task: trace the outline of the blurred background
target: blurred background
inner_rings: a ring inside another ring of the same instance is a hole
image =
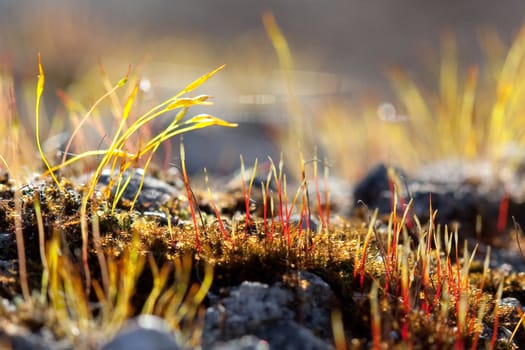
[[[45,106],[47,114],[60,116],[61,105],[55,92],[58,87],[80,100],[94,102],[105,90],[100,82],[97,64],[100,60],[114,82],[124,75],[129,64],[138,68],[152,100],[166,98],[196,78],[224,63],[228,66],[198,91],[215,96],[215,105],[205,111],[240,125],[238,129],[211,128],[185,135],[188,166],[196,173],[205,166],[215,173],[226,174],[239,167],[239,153],[249,165],[257,158],[264,161],[268,155],[277,160],[282,149],[282,130],[288,126],[287,91],[279,67],[279,61],[260,19],[264,11],[272,11],[293,53],[295,88],[305,126],[313,126],[309,138],[319,130],[313,120],[329,110],[340,115],[337,123],[351,123],[359,117],[359,112],[349,113],[364,102],[374,111],[384,102],[391,103],[403,113],[402,107],[396,105],[385,70],[394,64],[406,68],[425,84],[437,83],[432,68],[439,62],[443,33],[455,33],[459,66],[483,65],[485,53],[479,39],[487,33],[497,33],[497,43],[508,46],[519,31],[525,14],[525,2],[520,0],[450,0],[432,1],[410,0],[203,0],[181,1],[155,0],[144,1],[126,0],[73,1],[69,0],[27,1],[0,0],[0,57],[13,73],[20,114],[27,117],[29,128],[33,117],[34,90],[23,88],[24,84],[35,84],[37,71],[36,53],[40,51],[46,74]],[[340,139],[336,146],[342,154],[352,152],[351,135],[331,135],[329,130],[323,139]],[[385,154],[372,150],[354,161],[366,163],[358,167],[362,173]],[[341,166],[343,176],[359,176]],[[323,118],[332,118],[333,114],[326,114]]]

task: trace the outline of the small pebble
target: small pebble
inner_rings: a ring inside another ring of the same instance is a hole
[[[150,315],[142,315],[128,322],[120,332],[108,343],[102,347],[102,350],[119,350],[123,349],[130,350],[141,350],[145,349],[152,350],[177,350],[181,349],[175,340],[168,325],[161,318]]]

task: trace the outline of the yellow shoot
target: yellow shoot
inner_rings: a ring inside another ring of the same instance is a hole
[[[455,37],[451,32],[447,31],[443,33],[441,38],[442,54],[441,64],[439,77],[440,83],[440,93],[443,99],[442,103],[446,110],[444,117],[450,118],[452,116],[456,114],[456,110],[458,106],[458,71],[457,48]]]
[[[210,78],[214,75],[221,70],[227,66],[224,64],[210,72],[202,76],[186,86],[185,88],[176,95],[175,94],[174,99],[176,99],[183,95],[192,91],[196,89],[206,82]]]
[[[520,326],[525,325],[523,322],[525,318],[525,314],[520,308],[516,308],[516,310],[518,313],[520,317],[520,318],[513,331],[511,335],[508,340],[506,345],[510,348],[514,338],[520,328]]]
[[[0,154],[0,160],[4,165],[6,168],[7,169],[8,173],[12,174],[12,172],[5,158]]]
[[[45,76],[42,65],[40,53],[38,53],[38,69],[39,73],[38,78],[36,95],[35,112],[35,129],[36,141],[38,149],[40,156],[53,180],[59,188],[61,192],[65,192],[63,188],[60,184],[51,167],[44,152],[41,144],[40,135],[40,108],[41,98],[44,90],[45,80]]]
[[[151,152],[146,162],[146,169],[149,164],[154,153],[163,142],[177,135],[190,131],[214,125],[230,127],[234,127],[238,125],[207,114],[198,115],[182,123],[179,123],[185,115],[188,107],[195,105],[210,105],[209,95],[201,95],[191,98],[181,96],[198,88],[217,72],[225,67],[223,65],[195,80],[174,96],[166,100],[142,115],[123,132],[127,120],[138,90],[138,85],[132,90],[122,110],[121,121],[108,149],[87,151],[73,157],[52,168],[47,161],[40,144],[39,131],[39,107],[44,85],[44,75],[39,55],[39,70],[40,74],[37,86],[36,125],[37,142],[42,158],[48,170],[44,173],[51,175],[59,187],[63,191],[54,174],[55,171],[90,156],[103,156],[91,178],[83,197],[80,209],[80,217],[82,241],[82,259],[86,282],[86,292],[90,289],[91,280],[88,262],[88,214],[87,210],[88,204],[93,195],[100,176],[103,170],[108,164],[113,163],[110,179],[111,178],[118,159],[122,159],[119,175],[123,173],[136,163],[138,159]],[[167,128],[146,142],[146,145],[134,154],[124,150],[131,138],[135,134],[146,124],[158,117],[175,109],[181,109]],[[115,91],[126,83],[128,79],[127,75],[96,101],[78,125],[68,143],[69,147],[75,135],[100,102],[106,97],[114,95]],[[119,188],[113,209],[129,183],[130,178]],[[133,208],[140,192],[139,187],[132,204]],[[143,175],[141,186],[144,180]]]
[[[117,149],[105,149],[103,150],[93,150],[84,152],[80,154],[74,156],[68,159],[64,162],[48,169],[48,171],[44,172],[43,175],[44,176],[67,166],[75,163],[84,158],[100,156],[109,154],[112,156],[119,158],[124,158],[135,159],[138,155],[131,153],[125,151]]]
[[[47,296],[47,291],[49,283],[49,268],[47,263],[45,245],[45,235],[44,226],[41,208],[40,198],[40,194],[38,190],[34,190],[33,200],[34,206],[37,223],[39,238],[39,246],[43,270],[42,275],[41,297]]]
[[[89,321],[93,318],[88,303],[88,299],[84,293],[83,288],[82,280],[80,275],[76,273],[76,266],[68,259],[64,255],[59,257],[59,273],[62,286],[61,291],[65,298],[66,308],[63,310],[66,314],[64,321],[66,324],[65,329],[73,334],[79,332],[86,335],[89,325]],[[76,327],[71,327],[74,321],[76,321]],[[71,325],[70,327],[67,326],[67,322]]]
[[[336,350],[343,350],[348,349],[348,347],[345,335],[344,326],[342,318],[342,314],[340,310],[336,309],[331,312],[331,322],[334,341],[335,346]]]
[[[118,287],[118,292],[116,296],[114,311],[110,318],[109,324],[118,328],[129,316],[130,312],[130,300],[134,293],[136,284],[145,264],[145,259],[141,252],[140,245],[140,232],[134,232],[131,244],[126,250],[121,260],[117,270],[114,271],[118,273],[118,277],[115,279],[116,283],[115,287]]]
[[[190,284],[192,259],[191,255],[187,254],[174,260],[174,284],[176,285],[175,292],[171,295],[165,295],[161,297],[157,306],[155,309],[156,313],[166,316],[166,321],[170,323],[174,326],[178,325],[179,318],[176,316],[177,310],[183,302],[185,296]]]
[[[212,285],[213,279],[213,267],[214,266],[209,263],[205,263],[204,266],[204,279],[201,284],[200,287],[193,297],[193,305],[196,307],[200,305],[203,301]]]
[[[175,325],[180,324],[180,320],[186,319],[190,320],[194,318],[198,310],[199,305],[201,304],[212,284],[213,278],[213,267],[210,263],[205,263],[204,268],[204,279],[200,286],[192,285],[187,292],[188,293],[182,304],[182,299],[176,298],[173,301],[167,309],[168,310],[178,310],[172,314],[171,312],[166,314],[166,320]],[[175,315],[170,318],[169,315]]]
[[[110,287],[109,281],[108,270],[106,259],[100,244],[101,237],[100,230],[100,222],[99,217],[96,211],[97,209],[95,205],[92,209],[92,230],[93,234],[94,244],[96,251],[97,259],[100,267],[100,271],[103,285],[106,295],[108,295]]]
[[[270,12],[265,12],[262,16],[262,20],[267,34],[277,54],[284,80],[286,84],[289,101],[287,107],[290,119],[289,137],[286,140],[291,148],[305,145],[306,137],[304,128],[305,124],[303,120],[304,113],[296,94],[294,76],[294,66],[291,52],[287,41],[278,25],[274,15]]]
[[[183,95],[194,90],[199,87],[219,71],[225,67],[225,65],[223,65],[204,75],[191,83],[187,86],[181,91],[174,96],[166,100],[158,105],[154,107],[136,120],[130,127],[122,136],[119,141],[124,142],[130,138],[132,134],[133,134],[145,124],[168,111],[172,110],[174,108],[169,108],[170,105],[175,102]],[[117,147],[122,146],[117,141],[116,145]]]
[[[475,98],[476,94],[475,93],[478,75],[478,69],[475,67],[470,67],[466,80],[461,108],[458,120],[457,136],[462,143],[461,148],[466,157],[472,159],[479,153],[478,146],[478,140],[476,140],[476,135],[474,131],[474,118]]]
[[[23,230],[23,226],[22,217],[23,214],[22,209],[22,201],[20,189],[14,193],[15,215],[15,231],[19,270],[19,274],[21,287],[23,296],[26,303],[31,301],[28,281],[27,272],[25,249]]]
[[[504,280],[502,280],[499,284],[496,294],[494,309],[493,314],[494,321],[493,322],[493,333],[488,349],[493,350],[497,339],[499,323],[499,319],[500,315],[499,314],[501,301],[503,290],[504,284]]]
[[[171,128],[169,127],[154,137],[133,157],[126,163],[125,168],[129,168],[134,161],[141,158],[149,152],[151,157],[162,143],[178,135],[191,131],[212,126],[237,127],[237,123],[230,123],[218,118],[207,115],[201,119],[191,119],[181,124],[182,125],[190,125],[185,127],[178,129],[179,125],[173,125]],[[148,165],[149,161],[147,161]]]
[[[118,181],[117,190],[115,196],[113,200],[112,209],[112,214],[113,214],[115,210],[118,203],[124,194],[125,191],[133,176],[133,173],[129,173],[126,178],[126,179],[123,184],[122,182],[123,176],[119,176]],[[130,209],[130,211],[132,211],[135,203],[140,193],[145,177],[145,171],[147,167],[145,167],[142,177],[141,182],[138,189],[134,200],[132,205]]]
[[[64,150],[64,153],[62,161],[63,162],[65,161],[70,147],[74,138],[84,124],[101,102],[109,96],[114,95],[115,91],[126,84],[128,80],[128,76],[127,75],[119,81],[116,85],[105,94],[100,97],[91,107],[84,116],[75,129],[72,133],[66,146]],[[123,115],[126,116],[121,120],[125,121],[127,115]],[[127,73],[129,75],[129,68]]]
[[[50,277],[50,283],[49,294],[53,309],[58,313],[62,312],[65,308],[64,295],[60,291],[60,281],[59,268],[60,270],[59,261],[59,257],[61,256],[60,245],[59,239],[57,234],[55,234],[49,243],[47,251],[47,261]]]
[[[373,349],[377,350],[381,349],[381,320],[379,304],[379,297],[378,292],[379,286],[378,282],[374,280],[369,296],[370,300],[370,309],[371,323],[373,342]]]
[[[169,275],[171,271],[171,264],[165,264],[159,271],[159,269],[153,257],[153,255],[149,255],[148,259],[150,267],[153,277],[153,288],[144,304],[141,314],[152,314],[154,311],[154,307],[166,285]]]
[[[107,91],[110,91],[113,87],[107,73],[101,60],[99,60],[98,64],[102,83]],[[119,97],[115,94],[111,94],[110,97],[111,103],[112,113],[115,118],[119,118],[117,117],[122,114],[120,112],[122,109],[122,107],[118,98]],[[131,68],[129,65],[128,72],[126,75],[127,76],[129,75]]]

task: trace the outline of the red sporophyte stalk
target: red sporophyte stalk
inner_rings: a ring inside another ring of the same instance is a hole
[[[316,153],[313,164],[314,178],[314,182],[317,206],[318,209],[321,226],[323,229],[327,227],[325,218],[324,217],[323,213],[323,209],[321,201],[321,195],[319,189],[318,167],[317,149],[316,148],[315,155]]]
[[[391,225],[389,228],[390,232],[393,234],[391,238],[391,245],[389,239],[389,253],[390,253],[388,258],[390,262],[390,266],[392,266],[397,270],[397,247],[399,235],[400,230],[397,215],[397,211],[395,208],[397,205],[397,193],[392,185],[391,191],[393,200],[392,204],[391,221]]]
[[[308,201],[307,194],[308,194],[306,177],[305,162],[301,151],[300,159],[301,157],[301,186],[300,186],[302,193],[302,197],[301,218],[299,224],[299,238],[302,234],[302,225],[303,219],[305,220],[307,233],[310,229],[310,223],[308,215]],[[305,238],[308,240],[308,237]]]
[[[424,294],[424,300],[422,305],[422,309],[427,316],[431,315],[430,314],[430,306],[428,302],[428,297],[430,294],[431,283],[430,276],[430,262],[431,244],[432,238],[435,234],[435,225],[434,225],[436,213],[433,213],[432,201],[432,197],[430,195],[429,204],[429,217],[428,232],[426,238],[426,245],[422,259],[423,286]]]
[[[436,249],[437,252],[436,257],[436,270],[435,272],[437,281],[442,281],[442,271],[441,254],[439,253],[441,250],[441,245],[440,232],[439,227],[437,231],[433,236]],[[432,307],[435,308],[438,306],[441,299],[442,289],[442,283],[437,283],[434,300]]]
[[[192,191],[190,185],[189,180],[186,169],[185,160],[185,154],[183,141],[181,137],[180,151],[181,163],[183,179],[185,186],[187,194],[189,207],[190,209],[193,224],[195,233],[195,239],[197,252],[200,253],[201,249],[200,245],[199,232],[199,228],[197,222],[193,199]]]
[[[283,158],[281,154],[281,157],[278,168],[278,172],[272,161],[270,157],[270,162],[273,163],[271,167],[276,186],[278,197],[278,219],[281,226],[282,233],[283,237],[288,234],[288,246],[290,245],[289,238],[289,233],[286,226],[285,216],[287,211],[287,205],[285,205],[287,200],[286,195],[286,178],[283,174]],[[274,225],[273,212],[272,214],[272,226]]]
[[[358,270],[360,271],[360,285],[361,289],[363,288],[364,284],[365,264],[366,260],[366,252],[370,241],[372,236],[373,228],[378,212],[377,208],[374,212],[370,222],[363,246],[361,250],[361,261],[360,266]]]
[[[274,229],[273,210],[273,200],[270,196],[270,184],[272,176],[272,170],[273,162],[269,161],[268,164],[268,170],[267,175],[266,184],[261,182],[261,186],[263,195],[263,223],[264,231],[269,242],[271,243],[273,240]],[[271,231],[268,230],[268,201],[270,197],[270,205],[271,225]]]
[[[240,158],[241,162],[241,176],[243,195],[245,206],[245,220],[244,235],[244,239],[246,239],[248,226],[250,225],[251,221],[250,213],[250,209],[251,193],[258,165],[258,160],[256,159],[251,173],[248,187],[246,186],[245,175],[245,168],[243,158],[241,154]]]
[[[406,240],[401,258],[401,293],[403,304],[403,311],[402,332],[401,332],[403,341],[408,344],[410,349],[412,347],[411,345],[409,329],[409,316],[411,308],[410,285],[410,281],[408,259],[408,252],[410,248],[408,240]]]
[[[302,200],[303,202],[301,214],[302,218],[304,218],[306,225],[306,231],[307,237],[305,237],[306,245],[306,251],[313,250],[313,240],[311,240],[311,219],[310,202],[310,198],[308,182],[306,178],[305,163],[303,159],[302,166]]]
[[[503,289],[503,281],[501,281],[497,291],[496,298],[493,315],[494,319],[493,330],[491,341],[489,346],[489,350],[495,349],[494,348],[497,338],[499,322],[499,310]]]
[[[227,230],[225,229],[223,221],[221,217],[220,212],[215,203],[209,184],[209,180],[207,170],[208,169],[204,168],[205,176],[205,182],[207,187],[210,203],[217,219],[219,224],[220,229],[226,241],[229,241],[229,236]]]
[[[270,242],[272,244],[275,233],[275,217],[274,202],[273,197],[270,197],[270,209],[271,219]]]
[[[390,289],[391,278],[390,274],[391,276],[390,266],[388,266],[388,262],[386,262],[385,267],[386,265],[385,274],[385,285],[384,290],[385,288],[385,293],[388,293]]]
[[[330,198],[329,181],[328,176],[329,178],[329,173],[328,162],[326,158],[324,160],[325,165],[324,172],[325,193],[325,213],[326,217],[325,222],[327,228],[330,222]]]
[[[261,183],[261,189],[263,204],[263,231],[268,241],[269,239],[269,235],[267,218],[268,210],[268,193],[264,184],[265,183]]]
[[[482,295],[484,287],[486,277],[488,272],[490,259],[490,252],[491,248],[488,246],[484,263],[482,276],[479,289],[477,293],[476,300],[476,305],[480,305]],[[479,341],[480,334],[481,332],[477,329],[474,334],[472,343],[471,350],[477,349],[477,345]],[[484,307],[480,306],[478,313],[478,324],[482,324],[483,311]]]
[[[414,225],[412,218],[413,214],[413,209],[408,207],[407,200],[402,194],[401,188],[403,187],[403,183],[401,177],[396,173],[395,168],[389,167],[387,172],[389,189],[391,193],[391,199],[392,197],[391,206],[392,211],[397,211],[398,203],[402,210],[404,211],[408,209],[410,215],[406,215],[405,224],[407,228],[412,229]],[[397,195],[397,201],[394,202],[394,194]]]
[[[245,218],[244,235],[244,239],[246,239],[247,235],[247,230],[249,223],[250,217],[250,213],[249,215],[250,209],[249,196],[246,189],[245,176],[245,168],[243,158],[241,154],[240,158],[241,166],[241,182],[243,194],[243,198],[245,205]]]
[[[509,197],[509,193],[505,192],[500,202],[499,207],[498,215],[497,228],[500,233],[504,232],[507,225],[508,218],[509,204],[510,199]]]
[[[287,245],[289,249],[291,247],[290,226],[290,217],[288,205],[287,187],[287,183],[286,174],[284,174],[283,177],[283,194],[284,212],[283,221],[281,222],[283,230],[283,235],[286,237],[287,241]]]
[[[389,220],[388,228],[387,229],[388,233],[387,240],[387,246],[384,259],[385,259],[385,294],[389,292],[390,288],[391,279],[393,275],[394,268],[396,268],[397,264],[394,264],[392,257],[394,256],[391,254],[392,248],[392,229],[391,220]]]

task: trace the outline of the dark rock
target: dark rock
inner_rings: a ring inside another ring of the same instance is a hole
[[[7,233],[2,233],[4,232],[0,233],[0,260],[6,260],[17,259],[17,254],[16,241],[14,235],[15,234]]]
[[[56,339],[52,331],[48,328],[44,327],[36,332],[32,332],[25,327],[12,323],[6,319],[3,319],[0,327],[0,349],[25,350],[72,350],[73,346],[68,339]]]
[[[206,311],[202,343],[204,349],[214,349],[215,344],[225,344],[246,335],[253,335],[269,343],[271,349],[326,349],[332,347],[325,341],[331,341],[331,303],[334,297],[328,285],[321,278],[311,273],[302,271],[291,273],[283,278],[283,282],[278,282],[270,286],[259,282],[244,282],[238,286],[233,288],[222,298],[217,297],[211,298],[212,304]]]
[[[145,349],[152,350],[177,350],[182,348],[176,342],[171,330],[165,322],[159,317],[148,315],[143,315],[129,321],[119,333],[108,343],[103,346],[101,350],[141,350]]]
[[[269,350],[270,346],[267,341],[262,340],[255,336],[251,335],[247,335],[240,338],[224,342],[215,345],[210,349],[215,350]]]
[[[514,249],[500,248],[492,248],[490,258],[490,269],[497,270],[505,275],[508,275],[513,272],[517,273],[525,271],[525,260],[522,256],[519,250]],[[480,251],[481,254],[479,254],[480,260],[485,258],[484,252]]]
[[[298,301],[296,311],[296,315],[295,319],[302,325],[311,330],[317,335],[325,339],[332,339],[331,324],[331,318],[332,304],[334,296],[329,285],[320,277],[312,273],[305,271],[300,271],[298,277],[298,283],[296,289],[296,297]]]
[[[30,334],[24,336],[20,335],[17,335],[10,337],[10,344],[12,350],[51,350],[52,348],[42,343],[42,339],[38,337]]]
[[[354,212],[363,203],[371,210],[377,208],[380,214],[390,214],[393,198],[391,184],[397,182],[399,196],[397,211],[402,214],[408,201],[413,198],[412,214],[416,215],[423,224],[429,220],[429,204],[431,198],[433,211],[437,210],[436,222],[439,224],[458,225],[461,238],[475,237],[494,244],[505,244],[505,238],[498,238],[498,234],[503,234],[498,226],[499,207],[505,192],[505,183],[484,163],[464,163],[460,161],[447,161],[434,164],[424,168],[415,176],[409,176],[402,169],[392,168],[390,173],[396,174],[391,178],[387,165],[382,164],[373,169],[362,181],[355,186],[354,195]],[[515,217],[517,221],[523,227],[525,223],[524,206],[513,193],[509,193],[509,210],[506,230],[512,227],[511,217]],[[476,236],[476,224],[479,216],[482,220],[481,237]]]
[[[305,350],[324,350],[333,349],[333,346],[317,337],[308,329],[300,325],[293,321],[284,321],[272,325],[266,328],[257,334],[262,338],[267,340],[271,349]]]
[[[142,213],[144,217],[149,218],[155,220],[161,225],[165,226],[169,224],[173,226],[177,226],[181,223],[180,219],[176,216],[169,215],[169,222],[165,212],[157,211],[158,212],[154,212],[146,211]]]
[[[269,325],[286,319],[291,320],[293,317],[293,313],[288,306],[292,302],[293,298],[292,293],[281,285],[270,286],[257,282],[243,282],[240,286],[232,288],[228,297],[221,300],[218,304],[211,307],[206,310],[203,343],[204,348],[209,347],[219,341],[225,341],[237,338],[248,334],[252,334]]]
[[[143,168],[125,171],[121,176],[122,180],[121,184],[124,185],[130,175],[130,180],[120,200],[131,202],[140,188],[140,194],[135,205],[135,209],[139,211],[159,211],[160,207],[167,202],[173,196],[180,193],[180,189],[152,176],[146,174],[141,188],[140,186],[144,172]],[[110,184],[110,174],[109,170],[104,170],[101,175],[98,182],[99,189],[103,189]],[[111,191],[111,195],[114,196],[116,192],[118,184],[118,178],[113,180],[114,182]],[[83,176],[76,181],[86,182],[90,180],[90,176]]]
[[[289,221],[292,226],[297,226],[301,225],[301,230],[306,230],[307,228],[307,223],[305,219],[302,215],[296,214],[292,214]],[[319,221],[315,216],[311,215],[309,219],[309,223],[310,229],[313,233],[317,233],[319,226]],[[274,219],[278,222],[279,221],[279,217],[275,217]]]
[[[513,297],[506,297],[501,299],[500,304],[501,307],[506,307],[510,308],[519,309],[521,310],[522,308],[521,304],[519,300]]]
[[[378,208],[380,213],[387,213],[391,212],[392,194],[390,186],[390,181],[388,173],[388,166],[381,164],[371,170],[366,177],[355,186],[353,196],[355,202],[354,204],[362,203],[372,209]],[[394,168],[394,170],[399,177],[406,179],[407,177],[405,173],[400,169]],[[404,187],[398,190],[400,191],[404,191]]]

